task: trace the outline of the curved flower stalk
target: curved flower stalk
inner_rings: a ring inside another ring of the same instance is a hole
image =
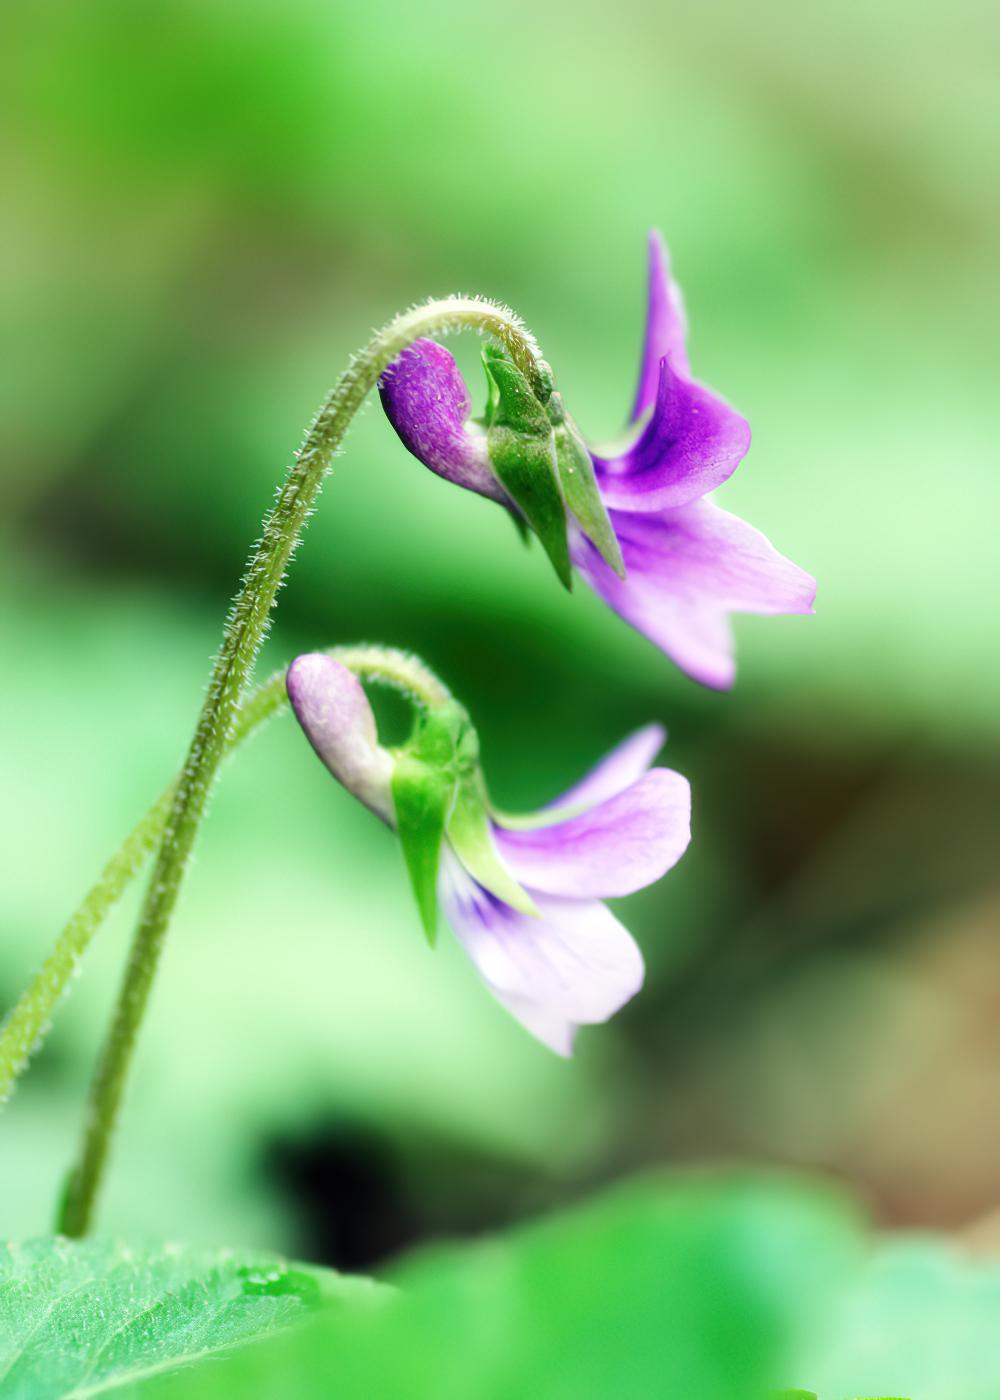
[[[379,389],[386,414],[407,448],[435,473],[503,504],[537,533],[567,587],[572,565],[610,607],[651,640],[696,680],[714,688],[729,688],[736,675],[729,613],[810,613],[814,605],[815,580],[775,550],[758,530],[714,504],[709,495],[730,477],[748,450],[751,430],[744,418],[690,375],[683,305],[661,237],[650,235],[647,321],[638,387],[627,432],[621,443],[605,450],[586,446],[549,381],[534,393],[507,357],[483,356],[490,390],[485,419],[473,421],[468,391],[450,353],[426,337],[411,344],[383,375]]]
[[[412,308],[393,319],[351,360],[316,415],[264,521],[262,533],[251,550],[243,580],[230,611],[188,752],[172,795],[163,834],[110,1025],[91,1084],[79,1157],[70,1176],[60,1220],[61,1232],[78,1237],[88,1231],[138,1034],[168,929],[235,719],[267,631],[285,574],[328,471],[354,417],[388,365],[413,341],[424,335],[470,329],[495,339],[502,354],[535,393],[543,384],[536,342],[516,314],[485,299],[454,297]]]
[[[651,885],[678,861],[690,841],[690,788],[683,776],[651,765],[665,738],[661,727],[652,724],[621,744],[575,787],[545,809],[526,818],[503,816],[489,803],[478,764],[478,742],[464,710],[449,697],[420,717],[408,745],[393,751],[380,745],[372,709],[357,678],[328,653],[299,656],[288,670],[287,683],[291,705],[309,741],[330,772],[385,823],[399,832],[425,929],[433,941],[438,903],[489,990],[534,1036],[560,1055],[570,1055],[577,1026],[605,1021],[641,988],[644,962],[631,935],[602,902]]]

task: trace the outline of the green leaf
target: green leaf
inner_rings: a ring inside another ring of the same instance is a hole
[[[1000,1262],[995,1255],[971,1256],[945,1239],[891,1237],[872,1252],[837,1313],[836,1326],[819,1344],[804,1348],[794,1376],[804,1379],[823,1397],[913,1396],[920,1400],[994,1400],[1000,1393]]]
[[[832,1193],[775,1182],[654,1178],[630,1184],[546,1220],[530,1223],[496,1239],[420,1249],[393,1272],[399,1291],[386,1306],[359,1317],[323,1316],[295,1333],[152,1388],[147,1400],[232,1400],[287,1395],[299,1400],[515,1400],[574,1400],[586,1396],[639,1400],[662,1396],[696,1400],[757,1400],[787,1377],[786,1344],[817,1311],[829,1310],[860,1254],[852,1212]]]
[[[566,506],[561,491],[554,436],[548,416],[525,378],[512,362],[493,352],[484,352],[483,361],[490,387],[487,440],[490,459],[498,480],[521,511],[540,540],[564,586],[571,589],[572,577],[567,534]]]
[[[241,1252],[210,1252],[163,1246],[135,1248],[101,1239],[76,1243],[47,1236],[24,1244],[0,1246],[0,1395],[5,1400],[69,1400],[118,1391],[143,1378],[200,1360],[279,1331],[321,1308],[373,1299],[377,1293],[371,1282],[289,1265],[274,1256]]]
[[[621,578],[625,578],[625,568],[618,539],[600,494],[592,458],[577,428],[565,412],[560,394],[552,393],[546,409],[553,429],[559,478],[566,504],[607,563]]]

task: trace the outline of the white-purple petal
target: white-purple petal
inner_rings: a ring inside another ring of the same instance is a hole
[[[330,771],[344,787],[391,825],[393,820],[391,789],[393,762],[391,755],[379,745],[374,714],[360,682],[354,674],[327,653],[312,653],[299,656],[289,666],[286,678],[286,688],[294,712],[312,747]]]
[[[648,238],[648,282],[647,315],[642,359],[636,396],[630,421],[638,420],[655,401],[659,382],[660,364],[664,357],[669,357],[674,370],[686,378],[690,374],[686,348],[687,322],[680,289],[671,276],[669,255],[661,235],[654,229]]]
[[[502,993],[491,987],[490,990],[495,999],[537,1039],[557,1054],[565,1058],[571,1057],[578,1028],[576,1024],[540,1004],[523,998]]]
[[[655,882],[678,861],[690,842],[690,787],[686,779],[669,769],[653,769],[621,792],[582,813],[546,826],[510,830],[497,825],[494,831],[495,843],[508,869],[521,884],[535,892],[583,900],[624,896]]]
[[[666,731],[661,725],[653,723],[643,727],[624,740],[608,754],[578,783],[551,803],[547,804],[547,809],[580,808],[597,804],[627,788],[649,769],[666,739]]]
[[[507,498],[490,467],[485,431],[470,421],[471,402],[461,373],[450,351],[429,339],[417,339],[384,372],[379,382],[379,393],[387,417],[408,450],[436,474],[487,497],[506,503]]]
[[[570,1054],[573,1026],[604,1022],[641,988],[644,972],[642,957],[630,934],[601,902],[537,896],[540,918],[521,915],[480,888],[452,857],[443,862],[440,895],[445,915],[488,988],[530,1031],[559,1054]]]
[[[812,577],[776,551],[761,532],[706,500],[699,500],[679,509],[654,515],[612,511],[610,516],[621,545],[627,571],[626,580],[620,580],[582,536],[576,533],[572,543],[573,561],[591,585],[612,608],[666,652],[683,669],[704,684],[720,689],[730,686],[736,674],[728,612],[769,614],[812,612],[816,586]]]
[[[709,390],[679,375],[671,361],[665,357],[660,363],[654,412],[632,447],[614,456],[592,454],[600,493],[606,507],[648,513],[682,506],[712,491],[730,477],[750,447],[751,432],[747,421]]]

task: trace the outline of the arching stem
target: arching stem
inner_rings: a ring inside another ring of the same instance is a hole
[[[387,366],[413,341],[421,336],[468,328],[496,337],[534,385],[540,383],[537,345],[512,313],[485,300],[451,298],[412,309],[391,321],[352,361],[314,419],[250,557],[244,580],[229,616],[190,749],[179,777],[114,1014],[92,1083],[79,1158],[70,1179],[61,1220],[63,1232],[77,1236],[88,1230],[134,1047],[166,933],[217,771],[224,755],[241,696],[252,673],[286,569],[330,465],[353,418]]]

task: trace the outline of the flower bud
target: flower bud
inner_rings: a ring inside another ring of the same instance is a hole
[[[374,714],[360,682],[349,669],[325,653],[313,653],[297,657],[288,668],[286,687],[291,705],[311,745],[329,770],[343,786],[385,821],[392,824],[391,783],[395,761],[389,751],[379,745]]]

